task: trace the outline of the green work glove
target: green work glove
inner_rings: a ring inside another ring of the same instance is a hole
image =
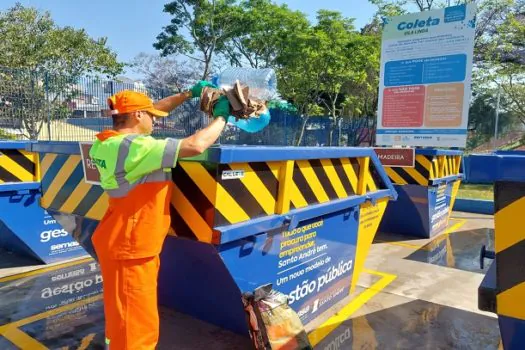
[[[230,105],[228,100],[226,96],[220,96],[218,100],[213,109],[213,113],[212,114],[214,118],[221,117],[227,119],[230,113]]]
[[[196,98],[196,97],[200,98],[203,88],[208,86],[210,87],[217,88],[215,85],[210,82],[206,81],[199,81],[190,89],[192,96],[192,98]]]

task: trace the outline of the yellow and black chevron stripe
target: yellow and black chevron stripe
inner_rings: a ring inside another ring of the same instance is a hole
[[[172,219],[172,226],[175,235],[195,239],[206,242],[213,242],[213,227],[241,222],[263,216],[276,214],[278,187],[278,177],[280,162],[266,162],[212,165],[208,167],[203,163],[182,161],[172,170],[173,176],[174,188],[171,211]],[[242,171],[243,177],[223,179],[222,174],[226,171]]]
[[[293,209],[367,193],[386,188],[370,160],[366,157],[353,159],[348,158],[334,159],[242,163],[228,164],[214,164],[203,162],[181,161],[172,171],[174,185],[170,209],[172,221],[170,234],[210,243],[219,241],[213,227],[239,223],[260,217],[285,213]],[[98,220],[102,218],[107,208],[109,198],[99,186],[85,183],[80,155],[65,155],[48,153],[42,155],[41,167],[43,196],[41,205],[45,208]],[[242,174],[238,176],[222,176],[229,173]]]
[[[496,182],[495,187],[495,238],[497,295],[496,303],[498,315],[506,316],[525,320],[525,226],[521,224],[521,217],[525,211],[525,182]]]
[[[213,229],[214,227],[233,224],[264,216],[285,213],[289,210],[374,191],[386,188],[368,158],[351,159],[344,158],[338,159],[304,160],[277,162],[261,162],[226,164],[217,165],[198,162],[182,161],[173,171],[174,189],[171,208],[172,224],[172,234],[206,242],[215,242],[217,238]],[[223,173],[236,171],[242,173],[240,177],[223,178]]]
[[[36,153],[28,152],[24,150],[14,149],[0,149],[0,183],[17,182],[15,183],[24,182],[34,182],[39,181],[38,166],[38,156]]]
[[[108,196],[104,192],[100,186],[89,184],[84,181],[83,169],[80,155],[67,155],[48,153],[41,156],[41,168],[42,178],[41,182],[43,195],[41,201],[42,207],[46,209],[52,209],[63,213],[74,214],[92,219],[99,220],[103,217],[108,205]]]
[[[441,155],[435,156],[418,154],[415,159],[415,167],[385,167],[386,173],[394,184],[401,185],[412,184],[424,186],[429,186],[432,182],[432,180],[453,175],[458,175],[460,172],[461,156]]]
[[[342,159],[300,160],[295,161],[290,194],[291,204],[291,208],[302,208],[307,206],[321,203],[325,203],[332,200],[343,199],[357,194],[361,194],[386,188],[380,179],[375,170],[373,165],[368,158],[340,158]]]

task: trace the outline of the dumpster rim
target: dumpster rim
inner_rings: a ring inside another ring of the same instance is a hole
[[[37,142],[26,145],[26,150],[31,152],[44,153],[68,154],[73,155],[77,154],[80,155],[80,142],[68,141],[49,141],[41,142]]]
[[[459,180],[463,180],[464,178],[464,174],[460,173],[460,174],[449,175],[449,176],[433,179],[431,179],[431,186],[439,185],[442,184],[446,184],[454,182]]]
[[[26,150],[29,145],[33,143],[36,143],[36,141],[6,141],[0,140],[0,150],[3,149],[19,149]]]
[[[289,221],[297,223],[308,220],[335,212],[356,208],[367,202],[376,203],[378,200],[387,198],[390,200],[395,200],[392,195],[391,191],[387,189],[383,189],[373,193],[364,195],[359,195],[346,198],[313,205],[302,208],[292,210],[282,215],[275,214],[270,216],[266,216],[230,225],[215,227],[214,230],[220,232],[220,241],[213,244],[220,245],[236,241],[247,237],[254,236],[270,231],[281,228]],[[296,228],[291,226],[290,229]]]
[[[4,183],[0,184],[0,193],[7,192],[17,191],[30,190],[39,190],[41,186],[40,182],[24,182],[20,183]]]
[[[444,155],[455,156],[459,156],[464,154],[464,152],[460,150],[454,150],[434,149],[415,149],[416,155],[424,155],[435,156]]]

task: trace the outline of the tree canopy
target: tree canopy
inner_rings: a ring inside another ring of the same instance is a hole
[[[34,8],[25,7],[18,3],[6,11],[0,13],[0,94],[0,119],[13,121],[13,125],[25,136],[30,139],[37,139],[45,120],[64,118],[67,114],[65,103],[80,92],[74,87],[80,77],[87,75],[115,76],[123,71],[124,64],[118,61],[115,53],[107,47],[107,38],[94,39],[88,36],[84,30],[57,26],[48,12],[41,12]]]

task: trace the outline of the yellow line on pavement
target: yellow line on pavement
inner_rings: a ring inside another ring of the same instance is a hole
[[[11,328],[6,332],[1,334],[12,343],[21,349],[42,350],[48,350],[48,348],[38,341],[26,333],[22,331],[17,328]]]
[[[380,276],[381,279],[361,293],[335,315],[330,318],[320,326],[309,334],[309,338],[311,345],[315,347],[319,343],[341,324],[359,309],[367,302],[397,278],[397,276],[393,274],[363,269],[364,272]]]
[[[4,325],[0,327],[0,335],[4,335],[4,333],[10,332],[14,328],[16,328],[54,316],[61,313],[69,311],[81,306],[101,300],[103,297],[101,293],[97,295],[84,299],[78,301],[55,309],[46,311],[26,318]]]
[[[445,235],[448,235],[457,231],[464,225],[466,224],[467,220],[465,219],[449,219],[452,220],[457,220],[458,222],[446,230]]]

